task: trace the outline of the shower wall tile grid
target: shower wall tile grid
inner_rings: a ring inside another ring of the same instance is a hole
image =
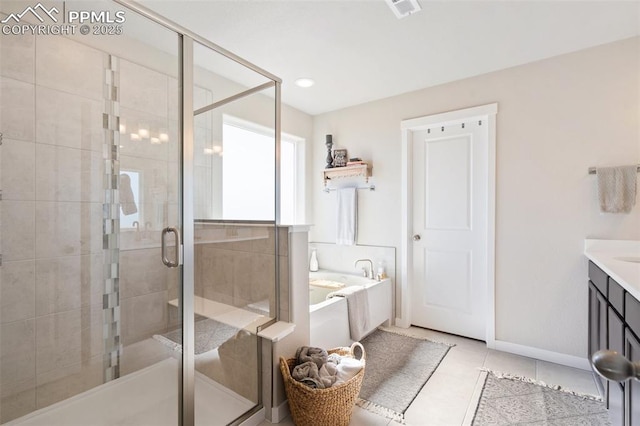
[[[102,352],[101,330],[102,314],[100,307],[102,264],[101,239],[102,176],[91,172],[102,169],[102,74],[104,55],[95,51],[79,64],[76,73],[95,73],[101,84],[78,87],[71,76],[49,85],[44,76],[48,70],[54,72],[63,64],[50,51],[59,51],[63,41],[48,39],[38,40],[39,48],[37,58],[35,37],[23,36],[10,41],[5,36],[0,42],[0,53],[3,58],[0,74],[2,93],[0,127],[4,137],[2,149],[2,237],[4,264],[0,270],[1,282],[0,293],[1,305],[0,366],[2,387],[0,420],[5,421],[58,401],[102,382],[101,364]],[[74,54],[83,55],[91,50],[80,45]]]
[[[120,306],[119,265],[120,253],[119,244],[120,224],[119,173],[119,96],[119,59],[109,55],[104,72],[105,78],[105,110],[103,118],[104,136],[104,171],[103,242],[104,258],[103,323],[104,355],[103,359],[104,377],[105,382],[118,378],[120,374],[120,358],[122,351],[120,317]]]
[[[197,226],[195,237],[197,243],[195,249],[196,262],[195,287],[195,294],[206,299],[250,310],[259,309],[261,314],[268,316],[275,311],[275,267],[280,268],[280,319],[290,319],[288,298],[289,292],[289,229],[285,227],[278,227],[278,257],[274,258],[276,251],[275,229],[271,227],[202,224]],[[196,359],[196,369],[251,401],[257,401],[257,353],[253,350],[256,346],[255,336],[242,331],[218,348],[222,371],[213,364]],[[264,379],[270,381],[271,375]]]
[[[0,186],[3,195],[0,204],[0,251],[3,261],[0,273],[0,422],[5,422],[103,383],[105,346],[109,350],[107,379],[117,375],[117,368],[133,371],[120,363],[132,358],[130,352],[118,362],[118,345],[129,345],[168,329],[167,301],[177,296],[177,273],[161,266],[157,231],[176,218],[178,158],[177,112],[171,118],[168,111],[177,111],[176,79],[121,59],[119,80],[116,65],[106,53],[62,37],[13,36],[0,38],[0,132],[4,135],[0,151]],[[118,162],[121,169],[136,170],[145,176],[141,197],[142,228],[122,230],[117,253],[117,208],[104,209],[105,195],[116,201]],[[130,133],[118,135],[116,95],[120,94],[120,124],[136,126],[140,123],[168,130],[168,144],[141,144],[131,140]],[[105,138],[113,150],[103,153]],[[115,294],[120,290],[120,317]],[[103,302],[106,307],[103,324]]]
[[[270,312],[275,312],[275,277],[276,259],[274,259],[275,249],[275,230],[270,227],[233,227],[235,233],[250,232],[250,236],[233,241],[213,234],[217,231],[225,231],[233,228],[221,226],[206,225],[197,229],[196,238],[207,241],[196,244],[195,252],[197,269],[195,279],[196,295],[222,303],[242,308],[251,305],[254,309],[258,306]],[[286,228],[279,228],[279,262],[281,282],[289,276],[286,270],[288,250],[288,232]]]
[[[177,222],[179,157],[178,146],[178,80],[127,60],[121,60],[120,65],[120,173],[137,172],[145,182],[140,184],[139,202],[137,207],[140,218],[135,228],[121,228],[120,239],[121,252],[120,261],[120,278],[120,287],[122,343],[126,346],[145,339],[179,323],[179,318],[170,315],[167,301],[177,297],[178,273],[177,269],[168,269],[161,263],[160,246],[160,229]],[[144,138],[141,129],[149,132],[148,139],[141,142],[135,135]]]

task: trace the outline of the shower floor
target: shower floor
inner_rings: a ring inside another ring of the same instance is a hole
[[[34,412],[4,425],[45,426],[96,426],[133,425],[175,426],[178,422],[178,381],[179,361],[173,358],[168,358],[144,369],[100,386],[61,402]],[[252,408],[256,404],[227,389],[200,373],[196,373],[195,394],[196,425],[211,425],[212,419],[218,424],[227,424]]]

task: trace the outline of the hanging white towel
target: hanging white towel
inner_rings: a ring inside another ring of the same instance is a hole
[[[636,194],[637,166],[632,164],[632,166],[606,167],[596,169],[597,179],[597,188],[601,212],[612,213],[629,213],[635,204]]]
[[[337,233],[336,244],[347,245],[355,245],[356,240],[357,222],[357,195],[355,186],[348,188],[344,188],[336,190],[337,196]]]

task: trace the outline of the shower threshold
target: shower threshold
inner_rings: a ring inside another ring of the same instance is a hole
[[[41,409],[5,424],[2,426],[97,426],[134,425],[175,426],[178,422],[178,385],[179,361],[173,358],[168,358],[144,369],[99,386],[76,396]],[[218,424],[228,424],[255,406],[253,402],[222,386],[201,373],[196,373],[195,392],[195,425],[211,425],[212,419]]]

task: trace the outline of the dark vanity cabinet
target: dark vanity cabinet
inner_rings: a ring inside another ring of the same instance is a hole
[[[627,425],[640,425],[640,381],[636,380],[631,380],[626,383],[625,406],[626,404]],[[625,353],[628,359],[635,361],[640,360],[640,340],[631,331],[627,330],[625,334]]]
[[[606,349],[607,345],[606,336],[607,338],[607,307],[606,300],[603,296],[591,282],[589,288],[589,360],[597,350]],[[596,383],[602,396],[606,394],[606,380],[600,376],[596,376]]]
[[[590,361],[595,352],[601,349],[608,349],[616,351],[632,361],[640,361],[640,303],[619,284],[590,260],[589,265],[589,335],[588,348]],[[640,381],[632,380],[621,383],[608,381],[594,372],[597,384],[602,394],[609,410],[609,416],[613,426],[640,426]]]

